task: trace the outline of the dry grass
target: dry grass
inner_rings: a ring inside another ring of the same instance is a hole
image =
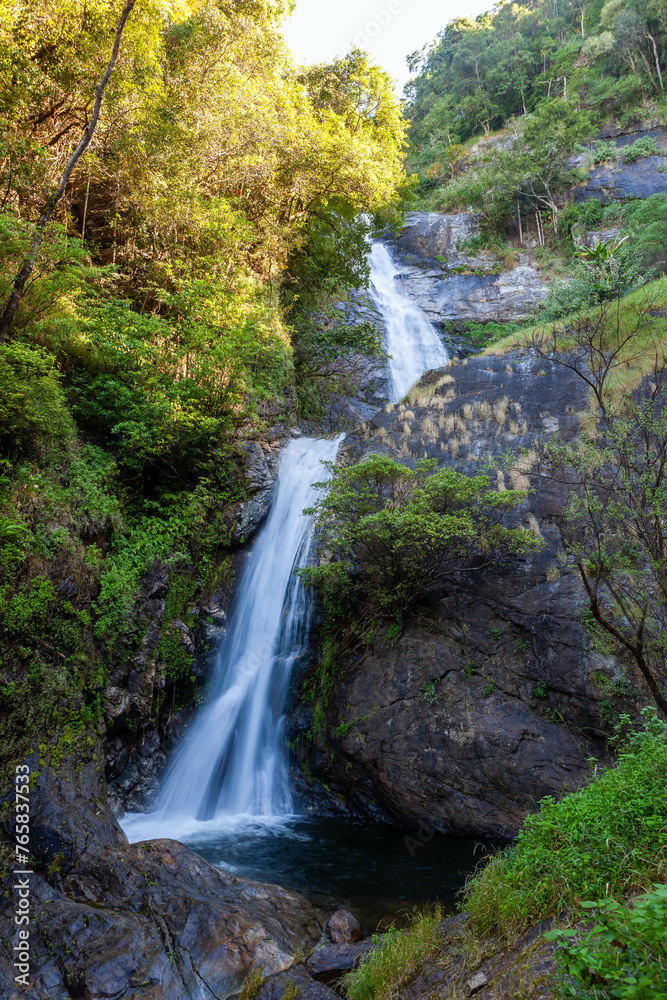
[[[560,570],[557,562],[551,562],[548,566],[546,572],[546,578],[549,583],[554,583],[559,581],[560,577]]]
[[[528,516],[528,527],[533,533],[536,537],[543,540],[543,536],[538,522],[534,514],[531,512]]]
[[[413,406],[426,406],[433,402],[437,403],[443,397],[438,391],[447,385],[454,384],[455,380],[449,373],[426,385],[419,385],[410,390],[405,399]],[[452,398],[456,395],[452,393]]]
[[[619,358],[621,365],[609,377],[609,393],[612,398],[619,399],[637,386],[643,377],[651,371],[655,358],[655,349],[664,350],[667,339],[667,316],[651,316],[648,311],[662,311],[667,309],[667,278],[663,277],[632,292],[620,300],[617,309],[615,304],[608,304],[605,325],[612,339],[618,332],[622,336],[636,328],[636,333]],[[548,337],[551,331],[557,331],[561,347],[567,347],[566,327],[589,318],[594,322],[600,315],[600,307],[591,307],[568,316],[564,321],[542,321],[508,336],[485,349],[480,356],[503,355],[511,351],[528,348],[532,341]]]

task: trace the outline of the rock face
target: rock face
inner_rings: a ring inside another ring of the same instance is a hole
[[[655,194],[667,194],[667,129],[662,127],[623,135],[611,135],[618,151],[619,163],[603,164],[592,169],[584,183],[575,188],[574,195],[576,201],[582,201],[593,197],[606,204],[618,201],[647,198]],[[656,155],[643,157],[632,163],[621,162],[624,150],[640,138],[652,138],[655,142],[657,149]],[[583,164],[586,154],[581,154],[572,160],[578,165]]]
[[[419,827],[475,834],[511,835],[543,795],[558,794],[582,780],[591,752],[604,753],[601,701],[610,695],[623,665],[591,652],[580,621],[584,597],[577,572],[564,553],[557,522],[567,493],[559,488],[548,489],[534,474],[536,441],[559,433],[566,441],[579,431],[578,413],[587,409],[584,387],[565,370],[528,354],[471,358],[427,375],[398,408],[390,405],[347,443],[349,461],[374,452],[389,454],[410,465],[420,458],[431,457],[474,475],[509,449],[516,457],[498,477],[499,487],[536,488],[518,511],[518,520],[544,539],[541,550],[452,586],[429,590],[398,641],[375,647],[360,662],[341,664],[342,678],[329,705],[329,737],[302,741],[300,755],[320,785],[308,787],[322,806],[355,816],[381,816],[413,829]],[[294,732],[304,735],[309,723],[306,705],[294,717]],[[616,707],[630,707],[620,698]]]
[[[311,952],[321,937],[325,914],[319,914],[305,898],[277,887],[249,881],[213,867],[179,843],[163,840],[130,846],[105,805],[102,773],[94,768],[94,759],[66,758],[56,768],[45,764],[31,800],[35,851],[38,867],[30,879],[32,910],[30,988],[15,989],[11,955],[17,932],[13,919],[15,900],[3,899],[0,915],[5,931],[0,956],[0,995],[8,1000],[65,1000],[72,997],[90,998],[135,997],[169,1000],[225,998],[239,991],[250,972],[271,976],[291,966],[299,955]]]
[[[533,313],[539,304],[546,298],[548,291],[535,268],[525,262],[510,270],[481,275],[445,274],[432,269],[428,270],[412,265],[404,264],[398,279],[405,293],[415,300],[431,321],[437,323],[466,322],[485,323],[490,321],[501,322],[524,319]]]
[[[614,167],[603,165],[596,167],[592,170],[586,183],[575,189],[575,201],[582,201],[594,197],[606,205],[612,202],[647,198],[655,194],[667,194],[667,155],[651,155],[632,163]]]
[[[406,223],[397,240],[398,247],[403,251],[427,260],[443,256],[448,263],[458,261],[460,252],[458,245],[480,234],[480,215],[472,213],[447,214],[423,212],[414,212],[406,215]]]
[[[408,214],[405,226],[397,237],[395,250],[401,265],[400,281],[406,294],[412,297],[434,323],[490,322],[507,322],[524,318],[532,314],[547,294],[547,289],[536,270],[523,254],[518,266],[505,270],[501,269],[491,254],[481,251],[474,254],[461,245],[480,234],[480,216],[472,213],[446,214],[417,212]]]

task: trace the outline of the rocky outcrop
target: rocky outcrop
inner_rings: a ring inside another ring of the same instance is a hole
[[[634,163],[622,164],[617,166],[601,165],[592,169],[586,182],[575,189],[574,195],[577,202],[584,201],[590,198],[596,198],[605,205],[613,202],[647,198],[656,194],[667,194],[667,153],[663,155],[651,155],[638,160]]]
[[[168,1000],[220,1000],[238,992],[249,974],[275,975],[310,953],[321,938],[326,915],[315,910],[306,898],[271,885],[255,883],[214,867],[179,843],[167,840],[130,845],[106,806],[102,772],[96,762],[100,749],[91,734],[88,751],[67,753],[48,762],[31,762],[37,781],[31,797],[32,845],[36,866],[30,880],[32,913],[30,987],[19,990],[14,982],[12,949],[18,940],[13,918],[15,902],[10,892],[0,906],[0,917],[5,928],[0,949],[0,995],[8,1000],[67,1000],[73,996],[95,1000],[118,996]],[[11,824],[6,824],[6,836],[12,837]]]
[[[616,162],[603,164],[591,169],[585,181],[574,189],[574,200],[580,202],[592,197],[606,204],[618,201],[647,198],[655,194],[667,194],[667,128],[655,128],[626,134],[617,132],[603,137],[613,141],[618,152]],[[654,139],[657,154],[639,158],[633,163],[623,162],[623,152],[637,140],[643,138]],[[571,158],[572,165],[585,167],[587,154],[583,153]]]
[[[406,216],[406,223],[396,239],[395,250],[401,265],[399,280],[405,293],[412,297],[434,323],[505,322],[520,320],[532,314],[547,295],[546,286],[524,253],[517,266],[503,269],[491,253],[482,250],[472,251],[469,241],[480,235],[480,216],[472,213],[447,214],[416,212]]]
[[[405,224],[397,239],[397,245],[400,250],[426,260],[434,260],[441,256],[446,264],[458,264],[462,256],[461,244],[480,235],[480,225],[481,215],[469,212],[452,214],[428,212],[407,213]]]
[[[563,550],[558,521],[567,492],[536,476],[537,441],[559,434],[565,441],[580,432],[577,414],[587,409],[585,387],[565,370],[526,352],[468,359],[427,375],[400,406],[389,405],[347,443],[349,461],[373,452],[389,454],[408,464],[427,456],[472,475],[498,465],[503,453],[515,455],[496,475],[499,487],[535,488],[518,512],[519,520],[542,538],[544,547],[533,554],[453,585],[429,591],[395,643],[377,643],[361,660],[341,665],[341,679],[328,707],[329,735],[325,739],[310,732],[307,704],[294,715],[293,732],[302,735],[301,758],[317,781],[306,786],[320,806],[354,816],[383,817],[408,828],[505,835],[515,833],[527,812],[545,795],[558,795],[582,781],[591,753],[604,754],[602,700],[627,710],[621,675],[624,664],[591,650],[580,620],[584,598],[577,573]]]
[[[528,264],[524,254],[522,262],[512,269],[489,274],[445,274],[441,271],[403,263],[398,279],[406,294],[412,297],[433,323],[460,323],[468,321],[476,323],[517,321],[529,317],[547,296],[548,291],[535,268]]]

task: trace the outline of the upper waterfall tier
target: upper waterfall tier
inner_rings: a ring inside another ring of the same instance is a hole
[[[392,401],[398,402],[428,369],[444,367],[448,362],[449,356],[434,327],[418,305],[401,292],[396,281],[399,270],[385,245],[375,241],[370,252],[370,293],[382,317],[385,328],[385,346],[389,356],[390,392]]]

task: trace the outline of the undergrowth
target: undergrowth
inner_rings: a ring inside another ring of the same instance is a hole
[[[443,919],[442,909],[436,905],[431,909],[414,917],[409,928],[402,930],[391,929],[378,940],[377,946],[365,957],[362,963],[340,981],[348,1000],[389,1000],[406,984],[423,963],[438,952],[442,937],[441,923]]]
[[[603,771],[594,765],[588,785],[556,802],[550,797],[543,800],[538,813],[527,818],[513,847],[494,856],[483,870],[469,880],[464,903],[475,931],[484,934],[495,932],[507,937],[536,922],[562,913],[566,908],[571,916],[584,900],[622,897],[649,890],[654,881],[664,878],[667,867],[667,725],[647,709],[645,728],[623,738],[616,765]]]

